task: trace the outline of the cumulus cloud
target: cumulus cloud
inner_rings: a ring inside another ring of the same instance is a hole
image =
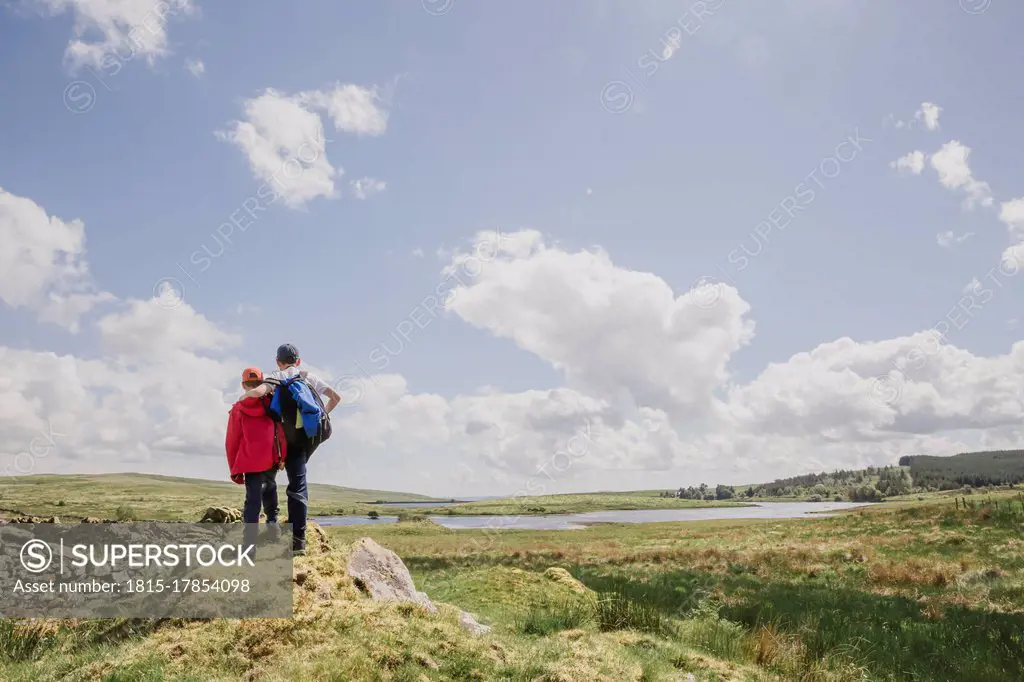
[[[188,306],[166,285],[152,299],[119,301],[113,294],[95,289],[85,256],[85,225],[79,220],[67,222],[51,215],[32,201],[0,190],[0,301],[12,308],[27,307],[36,310],[41,320],[60,324],[76,332],[84,314],[100,303],[120,307],[96,321],[103,354],[96,359],[0,345],[0,473],[12,475],[47,471],[116,470],[131,463],[148,462],[155,452],[207,457],[221,451],[231,386],[237,382],[238,361],[217,358],[240,340]]]
[[[925,156],[922,151],[914,151],[890,163],[890,167],[895,169],[902,173],[910,173],[916,175],[920,175],[924,168]]]
[[[509,339],[565,373],[569,385],[610,400],[628,394],[635,403],[668,411],[676,415],[704,412],[715,388],[729,378],[725,367],[730,355],[752,339],[754,323],[744,318],[750,307],[732,287],[721,286],[718,304],[705,307],[692,291],[677,293],[659,276],[618,267],[607,253],[599,249],[572,252],[548,245],[538,231],[523,231],[501,236],[489,257],[457,252],[449,272],[462,270],[474,276],[454,287],[448,308],[461,319],[496,336]],[[488,235],[481,232],[476,242],[485,243]]]
[[[240,343],[240,338],[221,329],[179,298],[168,283],[164,283],[152,299],[127,301],[125,311],[106,315],[98,321],[97,325],[106,348],[113,353],[133,357],[160,357],[178,351],[224,350]]]
[[[50,292],[48,301],[39,312],[39,319],[46,322],[50,322],[67,328],[71,332],[76,334],[79,330],[79,322],[81,317],[100,304],[116,301],[116,297],[108,292],[99,292],[84,294],[80,293],[64,295]]]
[[[1024,377],[1024,343],[1015,344],[1008,355],[984,358],[945,343],[933,332],[922,332],[915,335],[877,342],[858,343],[848,338],[820,345],[810,352],[798,354],[785,363],[771,365],[757,379],[730,394],[730,411],[737,426],[743,430],[794,436],[807,435],[852,441],[877,440],[886,433],[903,436],[934,435],[950,430],[1006,427],[1014,425],[1021,417],[1019,381]]]
[[[69,43],[65,53],[65,61],[72,73],[86,67],[102,69],[108,60],[113,59],[123,62],[138,56],[151,65],[158,59],[169,55],[167,27],[171,20],[195,15],[199,10],[193,0],[168,0],[162,3],[148,0],[27,0],[33,5],[55,15],[71,12],[74,23],[74,37]]]
[[[410,455],[441,446],[490,471],[500,472],[502,480],[518,480],[549,467],[551,476],[571,470],[574,478],[587,471],[607,471],[629,469],[666,470],[678,464],[696,460],[699,456],[693,446],[682,443],[663,412],[645,407],[628,416],[606,402],[566,388],[508,393],[486,390],[477,395],[457,396],[450,400],[438,395],[409,393],[404,379],[397,375],[376,375],[362,384],[365,393],[355,413],[339,416],[337,431],[343,436],[362,446],[396,449]]]
[[[947,455],[977,447],[983,441],[1011,446],[1024,411],[1019,386],[1024,377],[1024,343],[1016,344],[1007,355],[984,358],[942,342],[933,332],[877,342],[858,342],[847,338],[821,345],[768,368],[752,382],[732,388],[710,417],[686,431],[664,411],[649,407],[629,408],[568,388],[505,393],[494,390],[452,398],[409,392],[404,380],[394,375],[374,375],[385,386],[359,405],[356,413],[339,417],[339,432],[360,445],[414,454],[438,447],[457,454],[476,469],[494,473],[504,487],[543,487],[525,492],[552,492],[591,474],[615,472],[618,480],[628,471],[665,471],[710,481],[768,480],[797,472],[891,464],[904,454]]]
[[[290,95],[268,88],[262,95],[244,102],[245,120],[232,122],[226,130],[215,132],[218,138],[231,142],[243,152],[255,177],[264,182],[292,208],[300,208],[316,197],[332,198],[338,195],[334,180],[345,171],[331,164],[327,157],[323,120],[317,111],[326,110],[338,131],[360,135],[381,135],[386,131],[387,116],[376,90],[354,85],[339,85],[330,91],[308,91]],[[384,188],[382,182],[366,178],[372,184],[366,188],[367,193]]]
[[[208,456],[222,453],[224,427],[229,406],[226,393],[235,378],[236,369],[223,362],[183,352],[170,353],[162,357],[85,359],[77,356],[8,348],[0,373],[6,386],[1,399],[0,431],[4,436],[0,451],[0,470],[13,475],[45,471],[90,470],[118,470],[131,462],[144,462],[157,452]]]
[[[999,219],[1006,225],[1010,233],[1011,239],[1017,241],[1024,241],[1024,198],[1018,198],[1007,202],[1003,202],[1000,207]]]
[[[326,140],[323,124],[319,115],[305,108],[298,98],[285,95],[273,89],[267,89],[263,94],[244,103],[246,120],[233,122],[227,131],[217,131],[217,136],[234,144],[244,153],[255,177],[271,186],[291,208],[297,208],[314,198],[336,196],[334,177],[344,171],[332,166],[326,155]]]
[[[730,369],[737,353],[754,339],[753,310],[736,289],[721,284],[680,291],[655,274],[627,268],[601,248],[569,248],[534,230],[478,233],[473,250],[455,249],[442,273],[451,288],[444,298],[448,314],[482,331],[508,340],[553,368],[560,379],[551,386],[509,392],[490,387],[448,396],[413,388],[401,374],[379,374],[359,380],[358,398],[333,414],[336,435],[322,450],[326,462],[337,453],[397,453],[431,475],[436,493],[467,479],[486,492],[556,492],[584,480],[618,485],[694,481],[737,483],[817,470],[893,463],[901,454],[948,454],[973,447],[1011,445],[1023,434],[1024,341],[1002,355],[981,357],[951,345],[942,333],[967,325],[998,292],[989,275],[971,280],[944,327],[887,340],[839,338],[769,365],[753,379],[739,384]],[[84,356],[0,347],[0,468],[33,465],[37,471],[152,469],[199,457],[207,461],[196,473],[222,471],[224,424],[244,362],[230,357],[242,341],[239,335],[188,305],[165,285],[149,300],[105,301],[112,308],[94,324],[100,343],[96,356]],[[10,267],[35,266],[16,281],[1,278],[0,300],[12,307],[30,306],[56,318],[74,318],[102,292],[79,292],[88,270],[84,255],[84,225],[55,218],[28,200],[0,194],[1,250],[18,242],[27,255],[3,256]],[[43,461],[25,450],[44,436],[59,442],[59,456]],[[1018,220],[1016,204],[1003,206],[1007,224]],[[417,487],[410,473],[398,487]]]
[[[456,252],[446,273],[461,283],[452,290],[447,308],[466,322],[510,340],[563,372],[567,387],[509,393],[491,389],[452,398],[410,392],[403,381],[393,377],[363,404],[358,419],[343,428],[365,444],[385,448],[394,440],[411,452],[434,447],[457,452],[507,486],[542,481],[550,491],[591,471],[699,471],[710,480],[770,479],[785,473],[893,463],[902,454],[950,454],[977,446],[982,440],[1010,442],[1024,411],[1019,387],[1024,379],[1024,342],[1002,356],[983,358],[949,344],[942,334],[968,324],[995,294],[996,284],[976,278],[965,289],[965,295],[935,329],[884,341],[835,340],[767,367],[758,377],[740,386],[731,381],[726,364],[754,333],[748,306],[735,290],[723,286],[710,309],[695,305],[690,292],[676,293],[656,276],[619,267],[601,250],[568,251],[530,230],[493,237],[480,233],[476,253]]]
[[[325,110],[331,118],[336,128],[343,132],[364,136],[378,136],[384,134],[387,128],[388,114],[378,88],[367,88],[356,85],[338,83],[333,89],[325,91],[317,90],[300,93],[297,97],[299,101],[313,108]]]
[[[979,204],[985,207],[990,207],[993,203],[991,189],[988,183],[975,179],[969,166],[968,161],[971,149],[954,140],[947,143],[937,152],[931,156],[930,162],[933,169],[938,173],[940,183],[946,188],[963,190],[967,196],[964,202],[965,208],[973,208]]]
[[[36,310],[41,320],[56,323],[77,332],[79,318],[98,304],[113,299],[111,294],[95,291],[86,261],[85,228],[81,220],[66,221],[48,214],[32,200],[17,196],[0,187],[0,301],[14,308],[24,307]]]

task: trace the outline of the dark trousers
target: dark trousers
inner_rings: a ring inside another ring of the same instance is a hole
[[[243,522],[254,524],[259,522],[260,511],[262,506],[268,524],[277,523],[279,507],[276,477],[277,471],[273,469],[265,472],[245,474],[246,495],[243,510]]]
[[[293,535],[293,548],[298,549],[305,549],[305,542],[308,508],[307,463],[309,456],[306,448],[289,444],[285,465],[288,482],[286,491],[287,499],[288,522],[292,525]]]

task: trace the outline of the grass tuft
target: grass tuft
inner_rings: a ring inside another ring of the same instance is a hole
[[[515,624],[515,629],[523,634],[545,636],[561,631],[578,629],[594,621],[595,617],[595,605],[593,601],[580,598],[567,598],[549,605],[534,607],[518,615]]]

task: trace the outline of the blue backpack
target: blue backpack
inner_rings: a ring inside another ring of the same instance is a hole
[[[294,377],[279,381],[269,405],[269,411],[274,419],[283,423],[286,439],[291,445],[304,436],[310,445],[309,454],[330,437],[332,430],[329,416],[318,393],[310,388],[300,373]]]

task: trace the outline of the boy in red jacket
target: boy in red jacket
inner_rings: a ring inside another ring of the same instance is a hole
[[[232,481],[247,487],[242,519],[246,523],[258,523],[261,505],[265,513],[267,524],[276,524],[278,516],[278,500],[276,479],[277,471],[283,468],[286,454],[286,444],[282,425],[272,420],[267,411],[271,396],[251,397],[238,401],[232,408],[229,416],[226,438],[226,452]],[[242,386],[247,391],[261,385],[264,380],[262,370],[250,366],[242,372]]]

